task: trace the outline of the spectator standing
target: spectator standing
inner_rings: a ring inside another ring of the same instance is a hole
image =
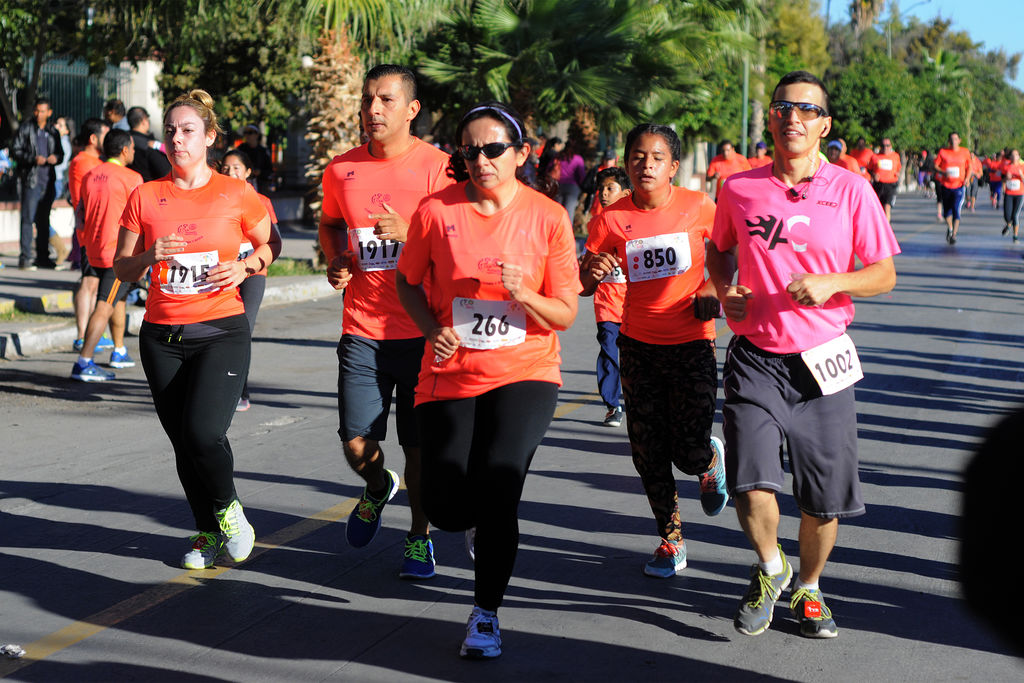
[[[62,162],[64,155],[58,131],[49,121],[52,111],[49,100],[41,98],[35,102],[32,121],[24,123],[18,130],[13,149],[21,180],[21,230],[19,268],[25,270],[33,270],[38,267],[52,268],[57,264],[49,259],[50,214],[55,195],[55,167]],[[35,261],[33,262],[31,254],[33,227],[35,225]]]

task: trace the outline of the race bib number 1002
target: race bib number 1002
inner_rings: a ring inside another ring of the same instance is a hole
[[[636,282],[676,276],[686,272],[691,264],[691,257],[688,233],[672,233],[645,238],[626,241],[627,269],[629,281]]]
[[[834,394],[854,384],[864,377],[856,349],[850,336],[844,333],[842,336],[803,352],[801,356],[820,388],[823,396]]]
[[[217,286],[206,283],[206,276],[208,271],[218,264],[218,251],[208,251],[204,252],[177,254],[172,260],[162,261],[153,266],[153,279],[164,293],[179,295],[190,295],[206,293],[217,290]]]
[[[365,272],[389,270],[395,270],[403,244],[397,241],[378,238],[374,233],[374,228],[369,227],[365,228],[354,228],[349,231],[351,247],[358,259],[360,269]]]
[[[456,297],[452,301],[453,328],[461,339],[461,346],[473,349],[492,349],[520,344],[525,341],[526,331],[526,316],[524,308],[517,302],[484,300]]]

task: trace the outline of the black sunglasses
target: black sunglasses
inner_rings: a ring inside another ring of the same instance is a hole
[[[795,108],[797,111],[798,118],[803,121],[810,121],[817,118],[829,116],[823,107],[812,103],[778,100],[770,102],[769,109],[772,114],[780,118],[787,118]]]
[[[463,145],[458,147],[457,150],[462,158],[470,162],[475,161],[481,152],[488,159],[495,159],[501,156],[509,147],[516,147],[522,143],[504,142],[493,142],[481,146]]]

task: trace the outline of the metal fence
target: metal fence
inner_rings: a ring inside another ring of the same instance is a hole
[[[86,118],[101,116],[103,104],[114,97],[126,101],[128,85],[132,77],[131,69],[118,66],[107,66],[103,73],[94,75],[89,73],[88,65],[82,60],[69,62],[66,57],[50,55],[42,67],[38,95],[50,99],[55,118],[61,116],[73,118],[76,130]],[[31,73],[31,59],[27,67],[27,73]]]

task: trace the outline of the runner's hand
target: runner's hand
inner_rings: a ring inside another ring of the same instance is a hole
[[[327,278],[329,283],[337,290],[344,290],[347,286],[352,277],[351,266],[351,252],[346,252],[341,255],[333,258],[327,269]]]
[[[236,287],[244,281],[248,276],[244,261],[240,261],[236,259],[228,262],[223,262],[211,268],[206,274],[205,279],[205,283],[223,289],[232,287]]]
[[[747,314],[747,301],[754,296],[751,289],[742,285],[730,285],[726,293],[724,304],[724,311],[728,319],[735,321],[740,321],[744,320]]]
[[[717,297],[706,294],[698,294],[694,296],[693,305],[693,313],[695,318],[702,321],[708,321],[722,316],[722,307]]]
[[[184,252],[187,242],[176,235],[169,235],[156,239],[150,249],[151,254],[154,263],[173,259],[176,254]]]
[[[595,280],[600,282],[617,267],[621,264],[621,260],[610,253],[602,252],[591,256],[588,260],[587,266],[589,271],[589,275]]]
[[[806,306],[822,306],[837,292],[829,275],[807,274],[801,274],[793,273],[793,279],[787,288],[795,303]]]
[[[502,285],[509,293],[512,299],[516,301],[521,301],[521,298],[527,290],[523,285],[524,273],[523,268],[518,265],[498,262],[502,270],[501,275]]]
[[[461,339],[452,327],[438,327],[433,330],[427,335],[427,339],[435,356],[437,362],[445,360],[453,355],[460,345]]]
[[[391,240],[404,243],[407,238],[409,224],[391,207],[385,202],[383,206],[387,213],[381,213],[369,214],[369,219],[377,221],[374,227],[374,233],[378,238]]]

